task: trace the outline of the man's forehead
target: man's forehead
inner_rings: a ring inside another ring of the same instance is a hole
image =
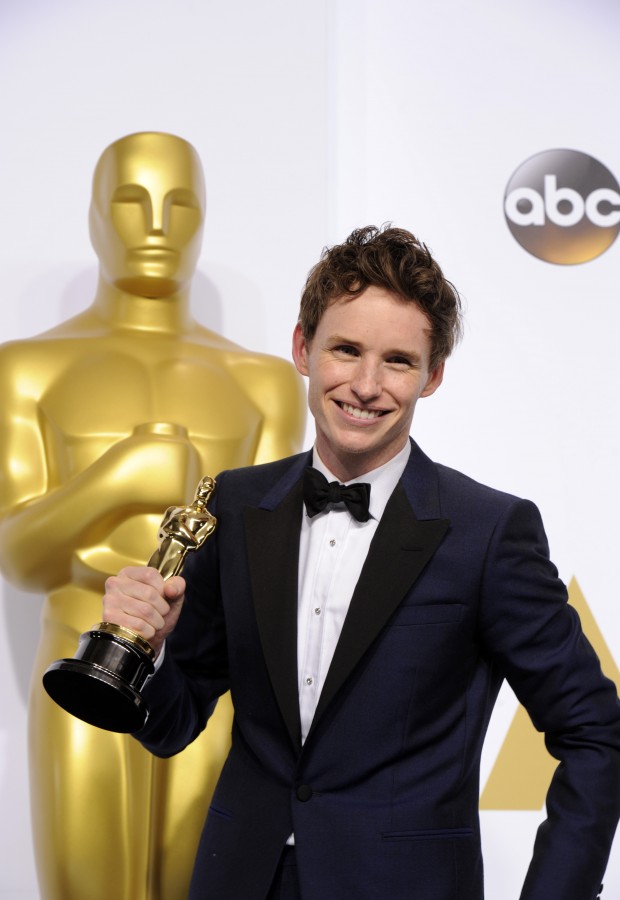
[[[353,315],[360,312],[365,304],[359,302],[369,295],[383,297],[388,299],[404,310],[411,310],[411,317],[419,320],[421,316],[427,321],[428,328],[432,330],[431,322],[428,315],[418,302],[410,298],[406,298],[399,294],[384,288],[372,285],[359,293],[353,294],[342,294],[332,298],[328,301],[321,317],[322,319],[329,310],[350,311]]]

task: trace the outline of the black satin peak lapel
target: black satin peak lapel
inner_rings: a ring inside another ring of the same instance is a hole
[[[247,508],[244,513],[251,580],[261,644],[275,695],[294,746],[299,749],[301,742],[297,665],[297,611],[299,543],[301,526],[302,502],[301,481],[298,481],[282,502],[273,509]]]
[[[322,713],[414,583],[441,542],[449,527],[449,521],[443,519],[417,520],[402,487],[398,485],[390,499],[372,541],[346,616],[338,644],[321,693],[310,734]]]

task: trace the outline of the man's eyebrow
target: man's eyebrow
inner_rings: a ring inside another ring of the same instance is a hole
[[[407,357],[413,359],[421,359],[421,354],[415,349],[404,349],[396,347],[388,351],[388,355],[399,355]]]
[[[357,341],[349,337],[346,337],[337,333],[327,336],[327,343],[336,343],[349,344],[353,346],[360,346],[361,341]]]

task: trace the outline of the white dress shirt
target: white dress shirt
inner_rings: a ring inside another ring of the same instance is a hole
[[[298,581],[298,634],[297,643],[298,681],[302,743],[306,739],[351,600],[372,540],[386,505],[404,470],[410,454],[410,442],[386,464],[347,483],[364,482],[371,484],[369,511],[372,517],[366,522],[357,522],[343,504],[331,505],[311,518],[304,508],[301,528]],[[315,447],[312,464],[330,481],[338,480],[324,465]]]

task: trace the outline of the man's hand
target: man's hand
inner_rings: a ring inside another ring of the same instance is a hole
[[[155,567],[125,567],[118,575],[109,577],[105,584],[106,591],[103,598],[103,621],[125,627],[137,633],[151,644],[157,656],[166,638],[176,626],[184,600],[185,582],[181,576],[175,576],[165,581]]]

